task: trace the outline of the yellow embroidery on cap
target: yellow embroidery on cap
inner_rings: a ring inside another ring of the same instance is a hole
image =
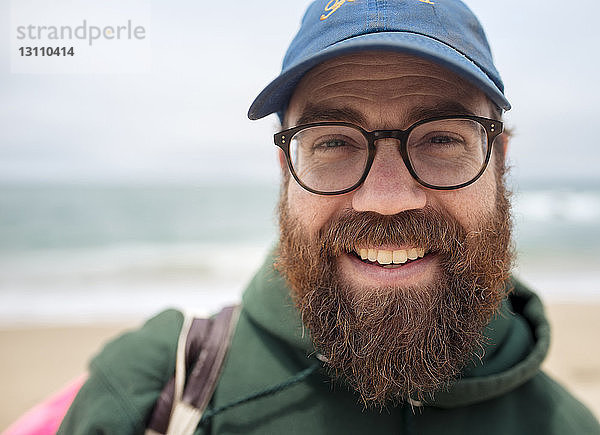
[[[330,12],[327,14],[322,14],[320,17],[321,22],[326,19],[330,16],[346,2],[353,2],[356,0],[330,0],[325,7],[325,12]],[[420,2],[433,5],[436,3],[429,0],[417,0]]]
[[[327,15],[323,14],[321,15],[320,20],[322,21],[326,19],[330,16],[342,6],[346,1],[350,2],[354,2],[356,0],[330,0],[325,7],[324,11],[329,12]]]

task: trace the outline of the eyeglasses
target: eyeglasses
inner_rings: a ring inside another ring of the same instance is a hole
[[[373,163],[376,151],[375,142],[381,139],[391,138],[400,141],[399,152],[408,171],[417,182],[428,188],[440,190],[458,189],[472,184],[483,174],[490,160],[492,145],[496,137],[502,133],[504,125],[500,121],[469,115],[436,117],[419,121],[405,130],[385,130],[367,131],[356,125],[344,122],[319,122],[297,126],[274,134],[275,144],[283,150],[292,176],[305,189],[315,194],[326,195],[344,194],[358,188],[365,180]]]

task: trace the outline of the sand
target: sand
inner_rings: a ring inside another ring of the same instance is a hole
[[[99,350],[103,343],[120,332],[135,326],[137,322],[126,324],[108,324],[19,328],[0,329],[0,347],[2,354],[0,361],[0,383],[3,387],[3,397],[0,409],[0,429],[4,429],[23,412],[83,372],[90,357]],[[553,303],[547,307],[553,330],[553,341],[549,356],[544,365],[544,369],[560,382],[595,413],[600,418],[600,351],[597,334],[600,329],[600,304],[572,303]]]

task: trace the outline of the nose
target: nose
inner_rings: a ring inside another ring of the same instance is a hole
[[[425,188],[418,183],[410,174],[398,150],[399,142],[394,139],[383,139],[376,142],[377,148],[373,163],[367,177],[363,183],[353,194],[352,205],[356,211],[370,211],[385,215],[393,215],[405,210],[418,209],[425,207],[427,199]]]

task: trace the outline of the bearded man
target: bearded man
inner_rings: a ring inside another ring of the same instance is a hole
[[[508,135],[503,129],[502,112],[510,108],[482,28],[469,9],[458,0],[318,1],[310,6],[284,60],[282,73],[262,91],[249,110],[251,120],[278,112],[283,127],[274,137],[280,156],[282,182],[279,206],[280,242],[244,293],[239,320],[210,406],[212,418],[203,420],[196,433],[378,433],[461,434],[600,433],[598,423],[587,409],[539,370],[549,345],[549,330],[539,298],[510,276],[512,259],[510,206],[504,179]],[[112,343],[92,364],[90,377],[61,427],[65,434],[118,428],[119,434],[143,430],[160,390],[172,374],[177,336],[182,322],[180,313],[167,312],[150,321],[144,328]]]

